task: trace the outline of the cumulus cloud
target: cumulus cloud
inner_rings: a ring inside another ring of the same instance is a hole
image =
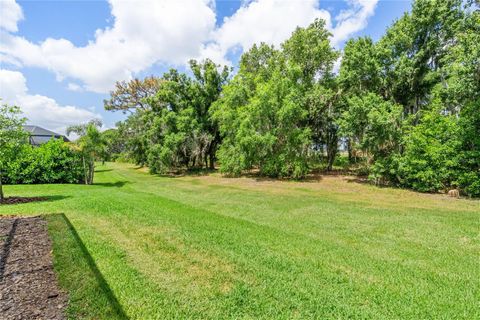
[[[17,25],[19,21],[23,19],[23,13],[21,7],[13,0],[0,0],[0,29],[3,29],[7,31],[14,32],[18,31]]]
[[[319,8],[319,0],[244,0],[239,10],[230,17],[225,18],[220,26],[216,28],[215,4],[214,0],[173,0],[151,1],[109,0],[114,21],[111,27],[97,30],[92,41],[81,47],[75,46],[70,40],[49,38],[38,44],[15,34],[18,22],[22,17],[21,8],[12,0],[6,2],[0,1],[2,12],[7,8],[9,19],[2,23],[0,50],[0,61],[21,66],[33,66],[47,69],[54,73],[59,81],[66,79],[75,80],[67,88],[77,91],[85,90],[102,93],[108,92],[117,80],[130,80],[136,73],[146,70],[157,62],[172,65],[182,65],[191,58],[211,58],[218,63],[230,64],[226,57],[232,50],[246,51],[255,43],[264,42],[277,45],[289,37],[292,31],[298,26],[306,26],[316,18],[326,19],[327,27],[333,32],[332,43],[337,45],[353,34],[366,26],[368,18],[373,14],[378,0],[347,0],[349,8],[332,18],[329,12]]]
[[[325,20],[328,26],[330,26],[330,15],[328,11],[319,9],[319,0],[288,1],[282,0],[261,0],[245,2],[234,15],[225,18],[221,27],[214,31],[212,35],[213,41],[204,47],[201,57],[211,57],[217,60],[223,59],[230,49],[239,47],[243,50],[248,50],[253,44],[263,42],[275,45],[278,45],[289,37],[294,29],[298,26],[303,27],[309,24],[317,18],[321,18]]]
[[[336,46],[343,41],[349,38],[353,34],[363,29],[367,26],[368,20],[374,13],[378,0],[349,0],[350,8],[346,10],[341,11],[339,15],[335,17],[336,24],[332,31],[333,35],[332,40],[332,44]]]
[[[76,83],[68,83],[67,88],[67,89],[71,91],[80,92],[84,91],[81,85],[80,85]]]
[[[182,64],[191,57],[198,55],[202,43],[208,39],[210,32],[215,28],[215,13],[209,0],[184,0],[140,1],[110,0],[111,10],[114,22],[112,27],[96,31],[93,41],[82,47],[78,47],[68,40],[49,38],[39,44],[35,44],[22,37],[3,31],[0,53],[25,65],[45,68],[54,72],[59,80],[69,77],[81,80],[88,91],[105,92],[111,88],[115,80],[129,80],[133,73],[141,71],[158,62],[174,64]],[[11,27],[8,31],[14,31]]]
[[[94,118],[102,118],[99,114],[74,106],[61,106],[53,99],[46,96],[35,94],[29,94],[25,78],[22,72],[0,69],[0,93],[1,103],[5,103],[18,105],[21,109],[25,117],[29,119],[28,123],[41,126],[55,131],[60,133],[64,133],[67,126],[89,121]]]

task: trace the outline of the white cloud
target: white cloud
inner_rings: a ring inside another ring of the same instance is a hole
[[[38,125],[60,133],[64,133],[67,126],[70,125],[86,122],[94,118],[102,118],[99,114],[74,106],[61,106],[53,99],[46,96],[35,94],[36,95],[29,94],[25,78],[21,72],[2,69],[0,69],[0,91],[1,103],[5,103],[18,105],[24,114],[28,119],[28,123]]]
[[[117,80],[129,80],[137,73],[145,70],[157,63],[181,65],[191,58],[210,58],[219,63],[229,64],[225,55],[232,50],[248,50],[254,43],[265,42],[277,45],[289,37],[292,31],[298,26],[306,26],[318,17],[325,19],[328,27],[333,33],[332,43],[336,46],[354,33],[365,27],[368,19],[373,13],[378,0],[348,0],[349,8],[332,19],[329,12],[319,8],[319,0],[244,0],[240,9],[230,17],[226,18],[220,27],[216,27],[215,4],[214,0],[169,0],[155,1],[109,0],[114,21],[113,26],[95,31],[94,39],[84,46],[78,47],[68,40],[47,38],[44,42],[36,44],[14,33],[17,29],[17,23],[22,17],[21,8],[12,0],[8,0],[9,13],[9,22],[2,22],[5,26],[0,32],[0,61],[11,64],[44,68],[54,73],[59,81],[66,79],[78,81],[79,83],[70,82],[68,90],[84,90],[102,93],[108,92]]]
[[[202,53],[201,57],[212,57],[213,59],[222,60],[230,49],[239,47],[246,51],[255,43],[265,42],[269,44],[278,45],[289,37],[297,26],[303,27],[309,25],[315,18],[323,18],[330,26],[330,14],[326,11],[318,8],[318,0],[289,1],[281,0],[260,0],[245,2],[233,16],[225,18],[221,27],[216,30],[213,34],[213,42],[206,45]]]
[[[0,28],[12,32],[18,31],[17,25],[19,21],[23,19],[23,13],[21,7],[13,0],[0,0]]]
[[[9,33],[3,32],[0,48],[1,53],[20,62],[24,65],[45,68],[54,72],[59,80],[69,77],[81,80],[85,85],[85,89],[96,92],[105,92],[111,89],[116,80],[129,80],[132,74],[146,69],[155,63],[162,62],[173,64],[184,64],[190,57],[197,56],[203,42],[208,40],[208,36],[215,26],[215,15],[210,0],[184,0],[140,1],[110,0],[111,12],[114,18],[114,23],[112,27],[96,31],[94,40],[82,47],[76,47],[70,40],[49,38],[39,44],[35,44],[22,37]]]
[[[71,91],[80,92],[84,91],[84,90],[81,85],[80,85],[76,83],[68,83],[67,88]]]
[[[378,0],[349,0],[350,8],[347,10],[343,10],[335,19],[336,23],[335,27],[332,31],[333,35],[332,40],[332,44],[335,46],[349,38],[353,34],[363,29],[367,26],[368,19],[374,14]]]

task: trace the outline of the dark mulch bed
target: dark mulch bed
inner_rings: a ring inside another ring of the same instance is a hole
[[[0,318],[5,320],[16,319],[65,319],[64,312],[68,299],[67,294],[61,291],[58,286],[56,275],[53,269],[51,253],[51,243],[47,231],[46,221],[40,217],[5,217],[0,219]]]
[[[48,199],[44,197],[7,197],[9,198],[4,198],[4,199],[0,201],[0,205],[9,205],[25,203],[34,202],[45,201]]]

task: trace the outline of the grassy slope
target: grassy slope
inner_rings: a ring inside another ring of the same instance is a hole
[[[110,164],[98,172],[95,186],[74,185],[6,186],[7,194],[30,196],[52,196],[52,201],[0,207],[0,214],[49,214],[50,229],[54,242],[55,263],[63,286],[69,290],[71,297],[69,312],[72,318],[117,318],[146,319],[185,318],[408,318],[479,318],[480,308],[480,205],[478,201],[456,200],[437,195],[424,195],[402,190],[380,189],[339,178],[324,177],[319,183],[259,181],[247,178],[227,179],[218,176],[170,178],[150,176],[140,170],[122,164]]]

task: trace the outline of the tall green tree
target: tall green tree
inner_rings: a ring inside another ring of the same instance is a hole
[[[342,88],[342,94],[351,97],[355,95],[362,95],[368,92],[373,92],[380,93],[382,81],[380,70],[380,64],[376,47],[371,38],[367,37],[360,37],[356,39],[351,39],[347,41],[343,50],[341,63],[339,71],[338,80]]]
[[[20,149],[22,145],[26,143],[28,135],[26,131],[24,131],[23,126],[26,120],[25,118],[21,117],[21,111],[19,107],[15,106],[11,106],[4,104],[0,106],[0,202],[4,200],[4,195],[2,182],[3,172],[5,169],[8,161],[12,160]]]
[[[294,83],[304,91],[303,97],[298,100],[308,112],[307,122],[312,134],[313,146],[321,151],[326,150],[327,169],[331,170],[337,153],[339,141],[338,127],[335,121],[340,112],[341,104],[341,89],[338,85],[333,73],[333,65],[339,56],[338,52],[331,47],[329,38],[332,34],[326,30],[324,20],[318,19],[305,28],[297,28],[289,39],[282,44],[283,52],[291,68],[299,69],[300,75]]]
[[[376,47],[370,37],[361,37],[360,38],[348,40],[344,48],[339,73],[337,80],[342,93],[340,103],[341,113],[347,110],[351,107],[348,100],[355,97],[361,97],[370,92],[381,94],[385,96],[382,86],[382,82],[380,70],[380,64]],[[359,143],[359,137],[354,135],[346,135],[344,138],[346,143],[350,163],[356,162],[357,157],[357,148]],[[342,118],[339,115],[338,119]]]
[[[262,175],[301,177],[307,173],[311,154],[313,150],[312,129],[323,134],[320,143],[324,143],[330,131],[337,130],[328,112],[333,109],[332,99],[325,101],[319,88],[327,87],[332,76],[331,71],[337,54],[331,47],[328,39],[329,35],[323,20],[317,20],[306,28],[298,28],[278,51],[264,44],[254,47],[241,58],[239,72],[225,90],[215,109],[214,116],[219,122],[224,141],[218,153],[223,172],[239,175],[242,171],[257,167]],[[334,145],[335,153],[338,140],[335,134],[329,146]],[[319,111],[313,118],[309,118],[309,108]],[[328,120],[318,122],[316,117]]]
[[[219,103],[215,116],[221,124],[221,128],[224,140],[218,154],[222,171],[229,174],[237,174],[257,166],[261,174],[272,176],[286,176],[301,177],[306,174],[308,167],[307,159],[310,146],[310,130],[305,124],[308,112],[295,102],[301,97],[301,92],[292,82],[292,77],[288,72],[296,72],[279,66],[276,70],[273,70],[269,81],[257,84],[255,95],[244,105],[234,110],[226,103],[237,95],[240,88],[233,86],[226,88],[224,97]]]
[[[456,178],[458,174],[458,168],[457,153],[459,149],[460,140],[458,138],[459,131],[458,118],[449,114],[445,114],[442,105],[437,98],[436,105],[430,110],[424,111],[422,116],[416,125],[408,127],[403,137],[404,143],[404,152],[398,157],[398,168],[397,177],[401,185],[407,187],[424,192],[434,192],[440,190],[447,190],[457,185]]]
[[[230,70],[226,67],[220,67],[208,59],[201,63],[194,60],[190,61],[190,67],[194,78],[192,78],[175,70],[171,70],[162,77],[162,85],[155,95],[148,100],[152,107],[152,124],[147,133],[147,138],[150,143],[147,160],[150,169],[154,172],[163,172],[172,168],[185,167],[189,168],[199,166],[214,168],[216,151],[220,142],[220,136],[217,123],[211,118],[210,110],[214,102],[219,98],[224,85],[228,80]]]
[[[394,23],[387,31],[377,45],[382,76],[384,82],[385,98],[392,99],[403,106],[406,115],[414,115],[419,111],[427,107],[431,100],[431,91],[442,78],[443,59],[451,46],[456,40],[465,13],[462,0],[434,0],[413,2],[411,13],[407,13]]]
[[[366,156],[368,163],[372,163],[376,160],[384,158],[399,150],[399,142],[401,137],[402,121],[402,106],[385,100],[380,96],[374,93],[369,93],[361,96],[355,95],[348,99],[348,108],[338,121],[340,125],[342,134],[347,137],[355,138],[358,144],[358,148],[363,151]]]
[[[105,145],[104,155],[102,156],[102,160],[107,161],[111,161],[116,159],[119,157],[123,156],[126,150],[126,139],[121,134],[120,130],[117,128],[113,129],[104,130],[101,134],[106,146]]]
[[[119,133],[118,135],[119,139],[123,141],[125,148],[123,152],[126,159],[138,165],[143,166],[147,164],[147,153],[150,145],[148,140],[147,133],[152,125],[154,115],[151,110],[137,110],[130,115],[127,119],[116,124]]]

